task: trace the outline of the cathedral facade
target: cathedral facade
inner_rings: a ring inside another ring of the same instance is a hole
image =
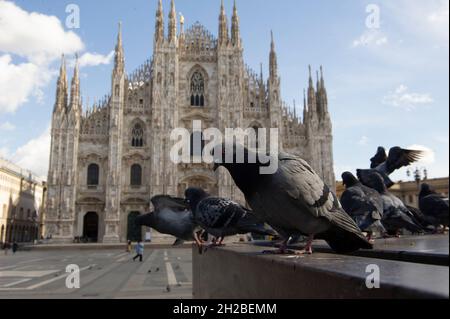
[[[313,82],[310,68],[308,89],[305,94],[303,115],[282,103],[276,50],[273,35],[269,55],[269,75],[267,79],[248,68],[243,61],[243,43],[240,36],[239,16],[235,5],[230,28],[223,4],[220,9],[218,37],[214,36],[198,22],[185,30],[183,16],[178,20],[173,0],[168,17],[168,29],[166,33],[162,3],[157,4],[153,56],[129,76],[125,70],[125,57],[120,26],[115,52],[114,66],[111,79],[111,92],[100,102],[83,110],[80,92],[79,70],[77,64],[69,87],[64,58],[61,66],[52,121],[46,226],[46,234],[58,242],[70,242],[77,237],[102,242],[123,242],[129,239],[134,240],[142,237],[142,232],[133,225],[135,217],[148,211],[150,197],[159,194],[182,196],[186,187],[199,186],[214,194],[242,201],[242,194],[234,185],[228,173],[223,170],[214,172],[209,164],[174,164],[170,158],[170,149],[174,142],[169,138],[175,128],[192,129],[193,121],[201,121],[204,128],[214,127],[222,131],[226,128],[279,128],[280,149],[300,156],[309,162],[319,175],[334,189],[335,183],[333,168],[332,129],[323,75],[318,73],[317,84]]]

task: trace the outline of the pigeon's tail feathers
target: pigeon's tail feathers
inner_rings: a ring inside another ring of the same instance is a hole
[[[384,226],[389,230],[398,230],[403,228],[407,230],[412,233],[423,233],[424,229],[416,222],[414,220],[411,215],[410,217],[404,213],[400,213],[402,214],[390,214],[384,218],[383,223]]]
[[[333,213],[333,217],[331,221],[332,227],[325,233],[320,236],[322,238],[327,241],[327,242],[334,251],[338,253],[349,253],[354,252],[360,249],[373,249],[373,245],[369,242],[353,220],[342,210],[338,209]]]
[[[249,233],[254,233],[259,235],[268,236],[275,236],[278,234],[273,230],[269,228],[268,228],[257,218],[255,214],[247,212],[237,223],[236,228],[238,229],[240,233],[244,234]]]

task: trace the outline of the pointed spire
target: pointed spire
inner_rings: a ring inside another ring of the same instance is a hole
[[[181,12],[179,13],[180,17],[180,36],[184,34],[184,29],[185,19],[182,13]]]
[[[171,0],[171,10],[169,14],[169,34],[168,36],[169,42],[174,42],[176,41],[177,33],[177,17],[176,13],[175,4],[174,0]]]
[[[115,60],[114,73],[117,74],[122,74],[124,71],[124,53],[122,41],[122,24],[123,23],[119,22],[119,29],[117,39],[117,43],[115,49]]]
[[[260,81],[262,85],[264,81],[263,78],[263,65],[264,64],[260,63]]]
[[[276,79],[278,76],[278,70],[277,55],[275,49],[275,43],[273,33],[273,31],[271,31],[271,42],[270,61],[270,78],[272,79]]]
[[[76,54],[76,59],[74,68],[74,72],[71,84],[70,106],[71,111],[72,110],[78,110],[80,107],[80,88],[79,69],[79,65],[78,54]]]
[[[219,45],[225,45],[225,47],[228,43],[229,38],[228,29],[228,23],[225,11],[224,4],[223,0],[221,2],[221,7],[219,19]]]
[[[307,97],[308,113],[310,116],[314,116],[316,108],[316,94],[313,80],[312,73],[312,69],[310,64],[309,66],[309,83]]]
[[[323,72],[323,68],[324,67],[320,66],[321,80],[320,78],[321,88],[322,90],[326,91]]]
[[[306,91],[304,88],[303,93],[303,105],[304,103],[303,108],[303,123],[305,123],[307,116],[308,109],[307,108]]]
[[[294,98],[293,102],[294,112],[294,118],[295,120],[299,119],[297,117],[297,110],[296,101]]]
[[[311,65],[308,66],[309,70],[309,88],[313,87],[312,71]]]
[[[156,43],[162,43],[164,40],[164,22],[163,11],[162,0],[159,0],[158,7],[156,14],[155,33],[155,34],[154,38]]]
[[[316,74],[317,83],[316,84],[317,92],[319,92],[321,87],[320,82],[319,72],[317,69]]]
[[[239,46],[240,44],[240,26],[238,13],[237,11],[236,0],[234,2],[232,21],[232,27],[231,31],[232,43],[234,46]]]
[[[328,102],[327,91],[325,85],[324,77],[323,72],[323,68],[321,65],[320,70],[320,93],[319,91],[320,96],[320,100],[322,104],[322,111],[324,114],[328,113]]]
[[[54,111],[63,111],[67,108],[68,96],[68,84],[67,80],[66,61],[64,54],[62,54],[60,71],[57,83],[56,98]]]

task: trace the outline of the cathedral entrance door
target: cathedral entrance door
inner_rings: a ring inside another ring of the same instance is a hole
[[[128,215],[127,230],[127,240],[133,241],[136,242],[140,240],[142,240],[142,230],[141,226],[137,225],[136,222],[137,217],[140,216],[140,212],[132,212]]]
[[[88,240],[88,242],[97,242],[98,240],[99,222],[99,218],[97,213],[95,212],[89,212],[84,216],[83,231],[83,235],[84,239]]]

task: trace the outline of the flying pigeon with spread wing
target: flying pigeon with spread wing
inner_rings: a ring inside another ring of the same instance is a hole
[[[361,169],[357,170],[357,175],[360,181],[365,185],[372,188],[373,185],[369,185],[371,180],[369,176],[375,171],[379,173],[383,177],[385,184],[388,188],[392,187],[394,183],[389,177],[393,172],[403,167],[409,166],[413,163],[419,161],[423,157],[424,153],[423,151],[415,150],[411,150],[403,149],[399,147],[394,147],[390,149],[388,157],[385,152],[383,156],[384,149],[380,147],[375,157],[371,159],[371,169]],[[386,160],[382,162],[385,157],[386,155]]]

